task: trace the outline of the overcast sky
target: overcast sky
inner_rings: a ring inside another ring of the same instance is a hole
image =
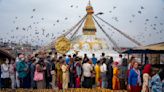
[[[88,0],[0,0],[0,40],[6,41],[21,42],[27,42],[31,43],[35,45],[45,45],[52,41],[54,37],[57,37],[65,31],[62,30],[68,30],[80,20],[86,13],[85,9],[88,3]],[[91,0],[91,3],[94,9],[95,13],[102,12],[105,14],[99,16],[125,33],[132,37],[144,45],[161,42],[164,42],[164,0]],[[116,41],[119,46],[136,46],[133,43],[99,20],[98,20],[108,34]],[[97,36],[102,38],[107,39],[97,26]],[[82,33],[82,27],[79,31],[79,35]],[[44,32],[43,34],[43,30],[45,30]]]

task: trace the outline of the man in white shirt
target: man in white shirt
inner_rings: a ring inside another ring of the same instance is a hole
[[[103,73],[105,73],[107,70],[107,66],[104,62],[100,67],[100,71]]]
[[[83,66],[83,75],[86,77],[91,77],[91,72],[93,69],[92,65],[88,63],[84,63]]]
[[[102,88],[107,88],[107,78],[106,74],[107,70],[107,66],[105,62],[106,62],[106,59],[105,58],[101,60],[100,70],[101,74],[102,82]]]
[[[84,88],[92,88],[92,80],[91,75],[92,77],[92,72],[93,68],[90,60],[88,59],[86,63],[84,63],[82,67],[83,69],[83,74],[84,78],[83,85]]]
[[[123,65],[122,64],[122,55],[120,54],[118,59],[115,61],[117,61],[119,66]]]
[[[10,82],[9,73],[9,61],[10,60],[6,59],[5,64],[4,62],[1,66],[1,76],[3,88],[9,88],[9,80]]]

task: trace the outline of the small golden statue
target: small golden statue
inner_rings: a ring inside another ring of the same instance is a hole
[[[70,39],[68,39],[64,36],[60,36],[62,37],[57,38],[55,42],[55,48],[58,53],[63,54],[67,53],[69,51],[71,47],[71,42],[68,40]]]

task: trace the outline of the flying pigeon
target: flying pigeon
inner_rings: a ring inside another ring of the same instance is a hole
[[[69,6],[72,8],[73,6],[74,5]]]
[[[116,6],[113,6],[113,9],[116,9]]]
[[[142,7],[141,5],[141,9],[144,9],[143,5]]]
[[[137,12],[140,14],[143,12],[139,11]]]
[[[65,17],[65,21],[66,20],[69,18]]]
[[[29,17],[32,19],[33,17],[34,16]]]
[[[41,20],[44,20],[44,18],[41,18]]]
[[[33,9],[33,12],[37,11],[35,10],[37,9]]]
[[[147,21],[149,21],[149,19],[144,20]]]
[[[18,28],[20,27],[16,27],[16,30],[20,29]]]
[[[133,15],[132,13],[132,17],[135,17],[134,13]]]
[[[157,16],[153,17],[157,19],[158,17]]]

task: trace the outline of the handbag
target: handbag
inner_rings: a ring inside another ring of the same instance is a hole
[[[43,79],[43,72],[39,72],[35,71],[34,76],[34,80],[37,81],[42,81]]]

